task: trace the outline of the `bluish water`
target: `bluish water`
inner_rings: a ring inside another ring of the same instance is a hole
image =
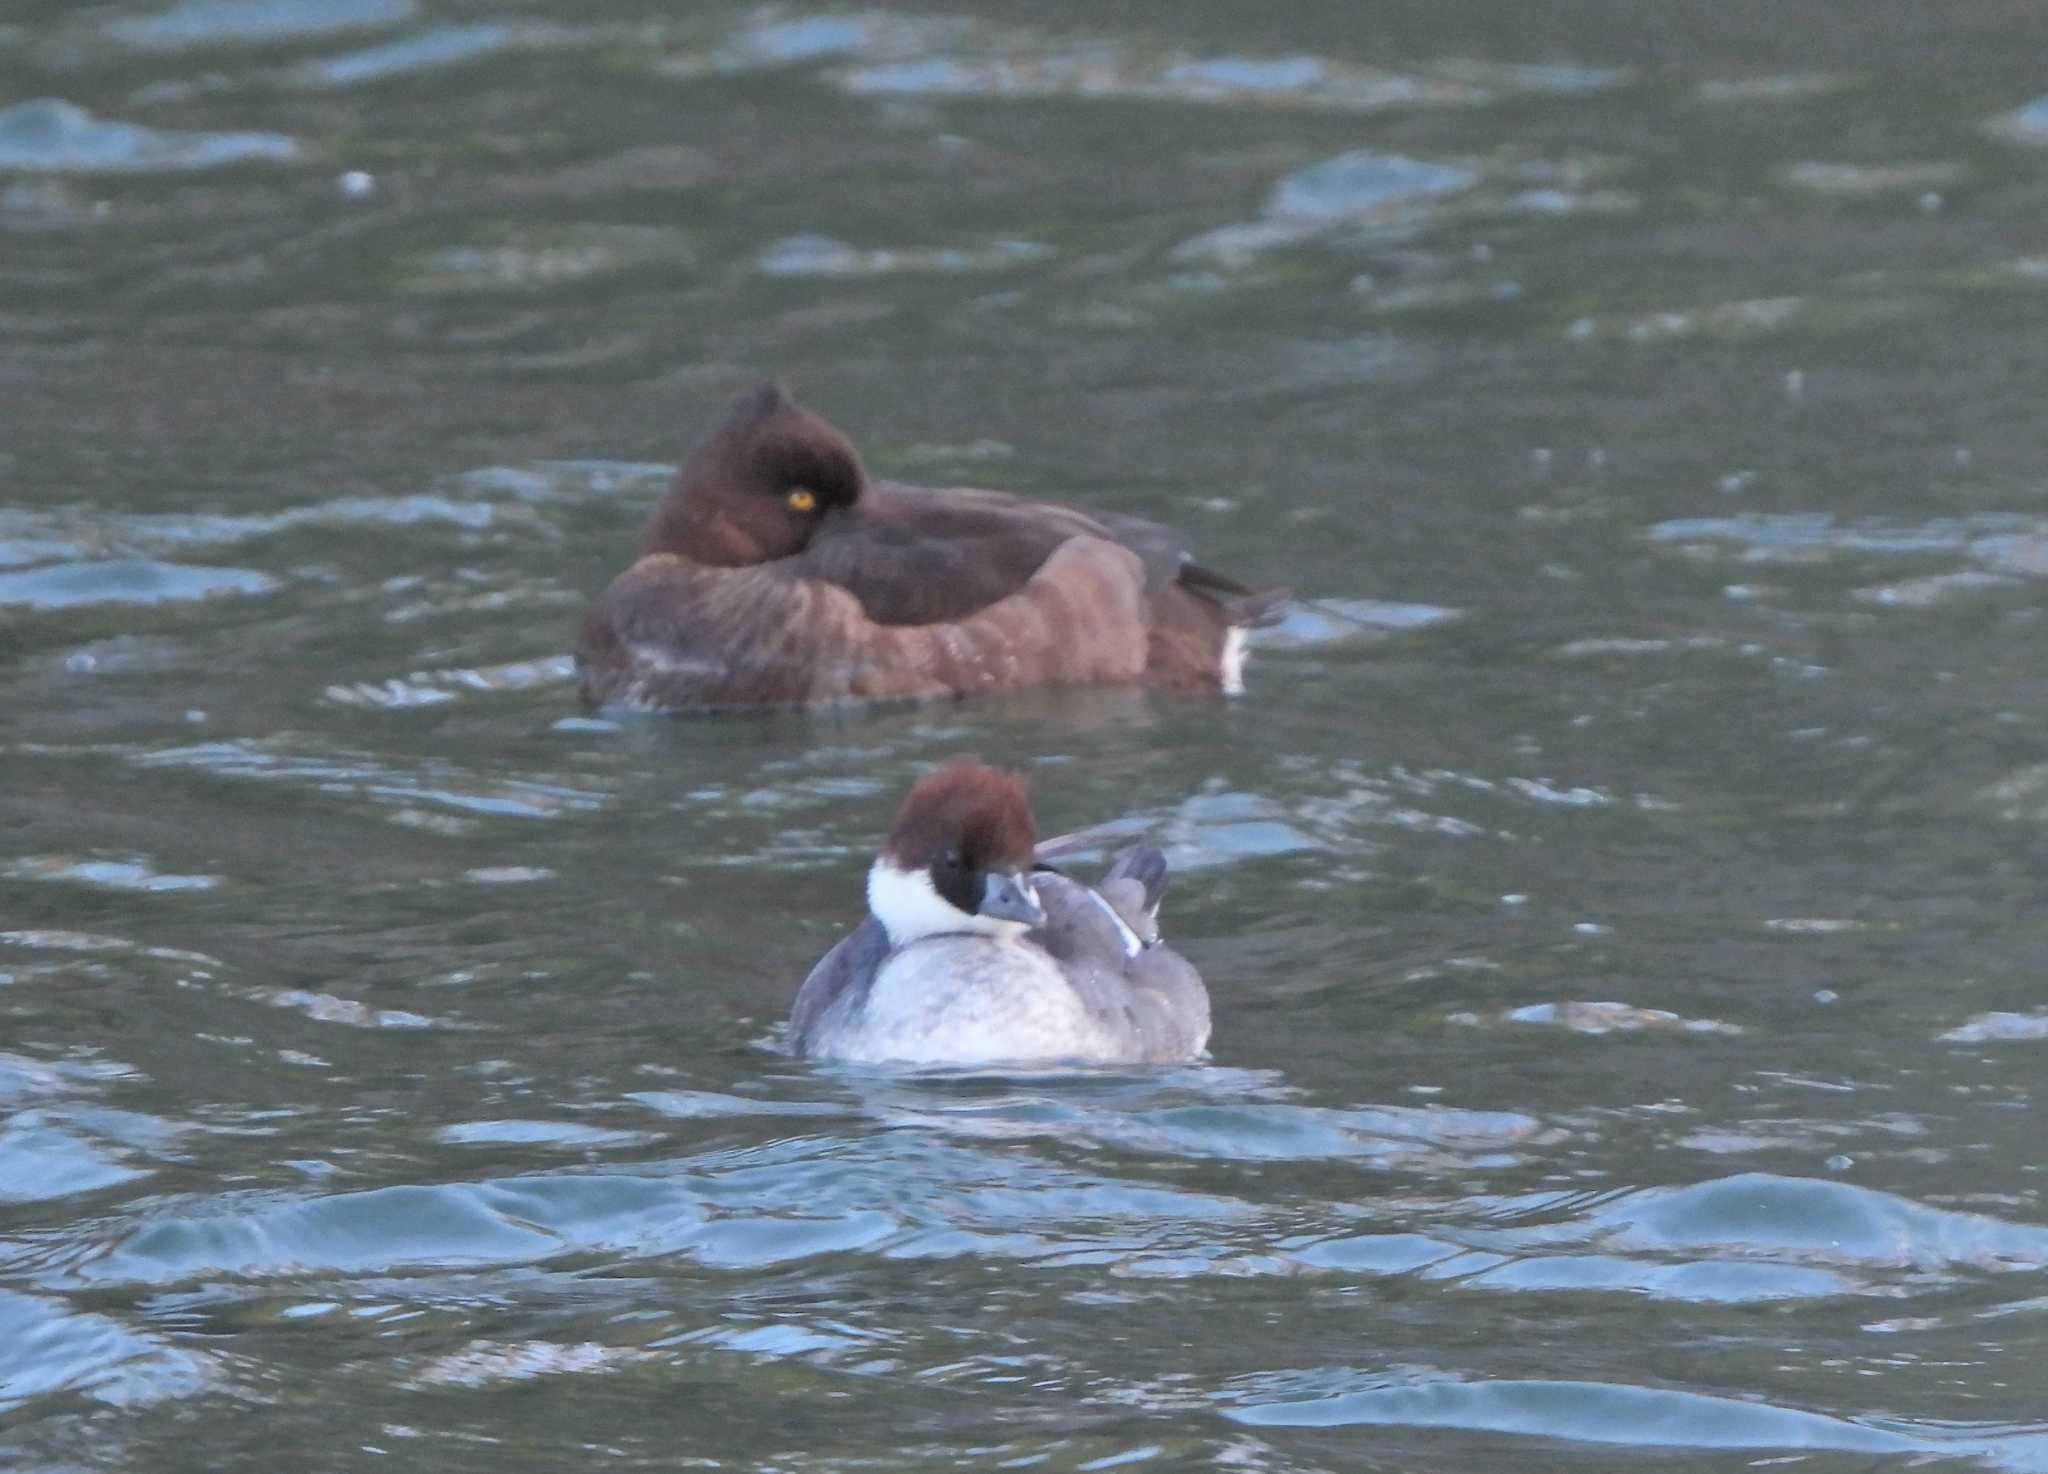
[[[206,0],[82,7],[32,0],[0,18],[0,1456],[6,1468],[975,1468],[2048,1470],[2048,1219],[2042,1201],[2042,595],[2048,535],[2038,404],[2048,324],[2041,21],[2028,6],[1648,10],[1632,5],[1153,6],[1111,11]],[[1217,565],[1315,598],[1262,640],[1240,702],[1091,690],[818,716],[666,723],[579,713],[566,651],[673,464],[742,386],[771,373],[845,428],[881,474],[1050,495],[1176,521]],[[1047,833],[1111,820],[1171,855],[1166,927],[1216,995],[1213,1059],[1182,1070],[912,1075],[811,1067],[779,1049],[778,1026],[807,967],[858,914],[866,859],[905,785],[961,752],[1026,768]]]

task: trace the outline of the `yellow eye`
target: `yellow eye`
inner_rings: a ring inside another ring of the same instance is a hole
[[[816,494],[806,488],[798,488],[788,493],[787,502],[792,509],[801,513],[813,512],[817,504]]]

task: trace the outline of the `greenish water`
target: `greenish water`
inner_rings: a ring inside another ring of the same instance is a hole
[[[7,1468],[659,1468],[2048,1469],[2048,1238],[2037,1122],[2047,1041],[2042,620],[2048,513],[2039,403],[2048,357],[2048,36],[2036,7],[1507,5],[783,8],[387,0],[185,0],[163,9],[32,2],[0,14],[0,1455]],[[574,710],[565,652],[674,462],[737,390],[771,372],[850,433],[883,475],[1022,490],[1175,521],[1216,565],[1370,618],[1303,615],[1256,655],[1240,702],[1078,691],[809,719],[613,722]],[[1166,925],[1216,995],[1213,1062],[1164,1073],[918,1079],[813,1068],[777,1052],[774,1033],[807,966],[858,914],[865,860],[909,780],[960,752],[1028,768],[1044,830],[1143,819],[1176,862]]]

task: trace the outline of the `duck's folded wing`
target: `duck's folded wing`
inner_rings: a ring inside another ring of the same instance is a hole
[[[804,574],[799,559],[739,568],[708,567],[666,554],[644,558],[602,594],[585,625],[578,656],[585,699],[669,710],[921,697],[1018,686],[1135,680],[1147,659],[1143,575],[1132,553],[1098,537],[1065,541],[1017,589],[965,618],[924,624],[887,624],[874,620],[846,587]]]
[[[1268,596],[1196,562],[1191,538],[1179,529],[1146,518],[1115,512],[1093,512],[1060,503],[1038,501],[1003,492],[972,488],[924,488],[901,483],[876,482],[863,503],[863,524],[868,527],[910,529],[941,542],[997,548],[1015,557],[1043,559],[1059,541],[1074,537],[1101,537],[1117,542],[1137,556],[1144,570],[1147,596],[1157,596],[1176,586],[1212,602],[1229,606],[1248,599],[1262,606]]]
[[[1117,852],[1099,882],[1092,888],[1068,877],[1057,863],[1060,859],[1145,830],[1153,821],[1129,816],[1039,841],[1034,851],[1040,878],[1041,897],[1051,914],[1074,910],[1091,915],[1105,906],[1128,934],[1123,940],[1128,951],[1133,937],[1142,946],[1159,941],[1158,913],[1169,873],[1164,853],[1150,845],[1135,845]]]
[[[827,519],[790,566],[802,576],[834,584],[854,595],[869,618],[887,626],[958,621],[984,610],[1021,590],[1061,546],[1077,537],[1113,540],[1099,522],[1075,510],[998,493],[967,489],[931,489],[881,481],[870,488],[857,514]]]
[[[1038,894],[1048,920],[1030,936],[1060,963],[1065,976],[1091,1017],[1120,1041],[1129,1058],[1151,1061],[1187,1060],[1201,1053],[1211,1032],[1208,994],[1195,968],[1170,947],[1138,936],[1102,894],[1055,872],[1038,876]],[[1142,881],[1123,875],[1115,883],[1143,894]]]
[[[1211,1032],[1210,999],[1197,969],[1171,947],[1163,944],[1146,948],[1131,964],[1129,976],[1151,1057],[1161,1059],[1190,1058],[1205,1049]]]
[[[1141,919],[1151,924],[1156,935],[1157,916],[1168,880],[1168,866],[1164,853],[1154,846],[1138,845],[1124,850],[1114,857],[1105,874],[1103,886],[1118,886],[1120,893],[1133,892],[1133,909],[1118,908],[1126,921],[1142,932]]]
[[[1030,938],[1061,962],[1072,967],[1096,967],[1121,976],[1129,960],[1143,948],[1143,940],[1105,899],[1092,888],[1056,872],[1036,876],[1036,891],[1047,921],[1032,931]]]
[[[1178,529],[1147,519],[1125,514],[1107,513],[1100,518],[1106,533],[1139,556],[1146,569],[1148,594],[1156,595],[1173,586],[1193,560],[1192,542],[1188,535]]]
[[[821,1026],[830,1018],[842,1022],[858,1014],[878,970],[889,951],[887,935],[881,924],[870,914],[857,928],[828,951],[805,979],[792,1006],[789,1046],[799,1054],[812,1054],[818,1045]]]
[[[1290,595],[1285,589],[1258,590],[1196,561],[1189,536],[1174,528],[1134,516],[1109,514],[1100,518],[1108,534],[1139,556],[1146,570],[1148,595],[1159,596],[1172,588],[1220,608],[1229,624],[1256,627],[1273,624],[1283,617]]]
[[[902,624],[957,619],[993,603],[1019,588],[1063,542],[1079,537],[1114,540],[1138,558],[1150,599],[1177,593],[1217,608],[1228,624],[1254,626],[1272,623],[1283,615],[1288,596],[1284,590],[1257,590],[1195,561],[1190,539],[1178,529],[1140,517],[1077,508],[976,488],[925,488],[902,483],[875,482],[863,498],[860,515],[827,523],[800,557],[806,573],[849,589],[877,622]]]
[[[861,501],[862,515],[873,521],[915,523],[938,535],[980,535],[995,528],[1011,532],[1021,527],[1035,527],[1059,539],[1081,536],[1117,538],[1109,527],[1109,519],[1072,506],[1028,498],[1013,493],[979,488],[953,487],[933,488],[883,480],[871,482]]]

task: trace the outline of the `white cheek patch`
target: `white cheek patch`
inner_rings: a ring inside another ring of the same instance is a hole
[[[938,894],[927,871],[901,869],[879,858],[870,869],[867,884],[868,909],[882,924],[893,946],[900,948],[926,937],[949,934],[974,933],[1003,938],[1018,937],[1028,929],[1021,923],[964,912]]]

